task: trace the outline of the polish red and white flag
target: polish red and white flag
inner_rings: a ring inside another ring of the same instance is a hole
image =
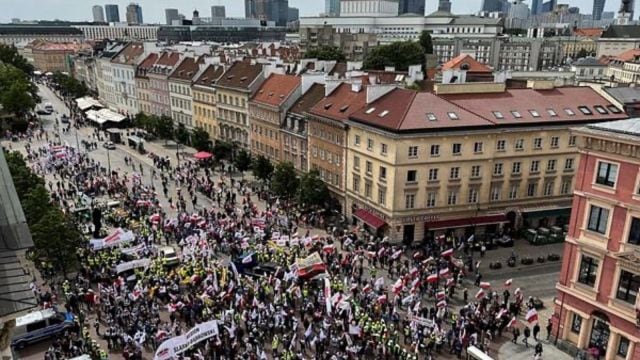
[[[487,289],[491,288],[491,284],[488,282],[480,282],[480,284],[479,284],[482,289]]]
[[[532,324],[538,321],[538,314],[535,308],[531,308],[527,313],[525,317],[528,323]]]
[[[481,299],[485,297],[485,291],[482,289],[481,289],[476,293],[475,298],[477,299]]]

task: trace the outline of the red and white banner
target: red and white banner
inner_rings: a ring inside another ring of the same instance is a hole
[[[480,284],[479,284],[482,289],[487,289],[491,288],[491,284],[488,282],[480,282]]]
[[[476,293],[475,298],[477,299],[481,299],[485,297],[485,291],[482,289],[481,289]]]
[[[444,257],[448,257],[452,256],[454,251],[452,247],[451,249],[446,250],[441,253],[441,256]]]
[[[212,320],[204,323],[198,324],[190,330],[186,334],[169,339],[162,343],[155,353],[154,360],[163,360],[174,359],[200,342],[219,335],[218,324],[218,320]]]
[[[535,308],[533,308],[529,310],[526,315],[525,318],[528,323],[532,324],[538,321],[538,314]]]
[[[327,315],[330,315],[332,310],[331,299],[331,286],[329,278],[325,278],[324,281],[324,295],[325,299],[326,311]]]
[[[512,284],[513,283],[513,279],[509,279],[504,282],[504,287],[510,287]]]
[[[111,234],[106,237],[102,239],[94,239],[90,240],[90,244],[94,250],[99,250],[105,248],[109,248],[117,246],[125,242],[129,241],[133,241],[135,237],[132,231],[125,231],[121,228],[117,228],[119,229],[114,230]]]

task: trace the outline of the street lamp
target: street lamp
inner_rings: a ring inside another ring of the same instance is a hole
[[[108,166],[108,174],[109,180],[111,177],[111,171],[110,154],[110,149],[107,148],[107,152]]]

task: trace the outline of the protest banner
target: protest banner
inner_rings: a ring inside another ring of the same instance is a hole
[[[148,267],[150,263],[150,259],[138,259],[131,261],[127,262],[116,265],[116,269],[117,273],[125,272],[126,271],[141,267]]]
[[[154,357],[154,360],[165,360],[174,359],[200,342],[219,335],[218,320],[212,320],[204,323],[198,324],[190,330],[184,335],[171,338],[163,342],[157,350]]]

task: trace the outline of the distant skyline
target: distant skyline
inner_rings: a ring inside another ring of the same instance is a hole
[[[0,14],[0,22],[5,23],[10,22],[12,18],[19,18],[23,20],[52,20],[56,19],[72,21],[92,21],[92,5],[119,4],[121,20],[125,18],[125,8],[132,0],[123,0],[107,1],[103,3],[84,0],[2,0],[2,6],[3,10]],[[194,9],[199,10],[202,15],[209,14],[212,5],[225,5],[227,17],[244,17],[244,1],[238,0],[137,0],[141,7],[146,22],[163,24],[165,20],[165,8],[176,8],[189,19]],[[325,0],[289,0],[289,6],[299,8],[301,17],[310,16],[316,16],[324,11]],[[462,14],[476,13],[480,8],[482,0],[451,0],[453,13]],[[567,3],[573,6],[578,6],[583,14],[591,13],[593,5],[593,0],[560,0],[559,3]],[[620,0],[608,0],[604,11],[617,11],[620,5]],[[437,0],[427,0],[426,9],[427,14],[436,10],[438,2]],[[524,0],[530,6],[532,0]]]

